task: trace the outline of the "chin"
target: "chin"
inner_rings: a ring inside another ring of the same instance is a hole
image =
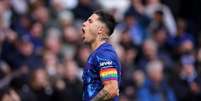
[[[84,44],[88,44],[88,45],[92,42],[86,41],[88,40],[83,40]]]
[[[83,43],[88,44],[92,43],[91,42],[88,38],[88,41],[87,38],[83,37],[82,40],[83,38]]]
[[[88,41],[84,39],[83,40],[83,41],[86,45],[88,42]]]
[[[87,44],[87,42],[85,41],[82,42],[85,44]]]

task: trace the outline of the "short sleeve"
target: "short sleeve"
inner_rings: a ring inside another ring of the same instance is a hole
[[[100,55],[97,55],[97,61],[98,59],[97,63],[99,70],[99,74],[102,81],[113,80],[118,80],[118,76],[117,63],[116,58],[112,55],[114,54],[110,54],[105,52]]]

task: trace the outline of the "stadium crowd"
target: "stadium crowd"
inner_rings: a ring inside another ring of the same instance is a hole
[[[103,9],[114,15],[118,23],[110,41],[116,49],[122,65],[122,79],[120,87],[120,101],[200,101],[201,97],[201,33],[201,14],[199,10],[201,9],[201,2],[197,0],[120,0],[0,0],[0,101],[82,101],[82,71],[85,63],[91,51],[89,47],[82,42],[80,28],[82,24],[95,10]]]

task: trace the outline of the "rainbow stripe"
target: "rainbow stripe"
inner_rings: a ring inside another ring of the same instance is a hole
[[[106,68],[108,69],[104,69],[100,71],[100,74],[102,81],[111,80],[117,80],[118,79],[117,70],[114,68]]]

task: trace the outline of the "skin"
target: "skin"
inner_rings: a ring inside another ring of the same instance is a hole
[[[83,30],[82,37],[84,43],[89,44],[89,46],[90,46],[92,50],[94,50],[102,44],[106,42],[108,40],[104,40],[105,37],[108,37],[107,33],[106,35],[107,29],[105,25],[105,24],[98,20],[99,18],[99,16],[95,14],[93,14],[83,23],[82,30]]]
[[[108,40],[109,37],[107,33],[108,33],[108,30],[105,24],[99,20],[99,16],[97,14],[93,14],[83,23],[82,30],[83,31],[82,36],[83,42],[89,45],[93,51]],[[114,97],[119,95],[118,81],[116,80],[106,80],[108,81],[103,81],[103,85],[104,85],[103,89],[91,100],[93,101],[106,101],[110,100]]]

